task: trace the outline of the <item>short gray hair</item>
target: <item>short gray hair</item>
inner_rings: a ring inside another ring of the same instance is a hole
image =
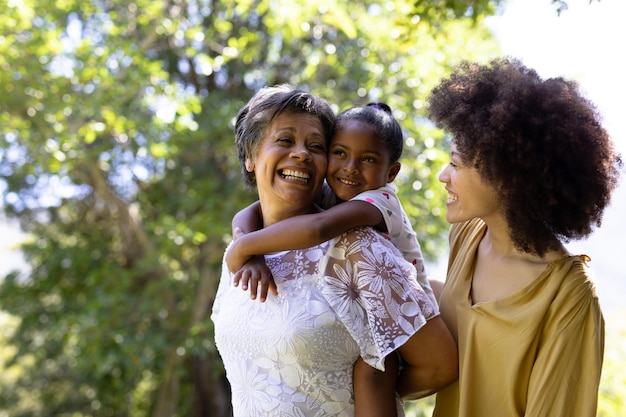
[[[326,101],[311,94],[297,89],[287,84],[277,85],[278,86],[265,87],[258,91],[238,113],[235,123],[235,142],[237,146],[239,160],[242,170],[245,185],[251,188],[256,188],[256,180],[254,172],[249,172],[246,168],[246,158],[252,158],[256,156],[261,140],[265,134],[268,126],[275,118],[286,112],[297,113],[306,113],[318,117],[323,127],[326,141],[328,145],[335,128],[335,116],[331,107]]]

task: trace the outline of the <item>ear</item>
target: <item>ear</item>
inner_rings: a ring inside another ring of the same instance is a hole
[[[401,167],[401,163],[397,161],[393,163],[392,164],[389,169],[388,174],[387,182],[389,183],[393,182],[395,178],[399,172]]]
[[[255,167],[255,165],[252,159],[248,158],[246,158],[245,163],[246,170],[249,172],[253,172]]]

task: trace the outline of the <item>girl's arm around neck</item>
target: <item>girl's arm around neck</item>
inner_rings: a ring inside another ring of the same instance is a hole
[[[231,258],[227,262],[232,272],[237,270],[252,256],[286,250],[303,249],[317,245],[357,227],[369,226],[380,227],[384,222],[383,216],[375,206],[363,201],[347,201],[322,212],[293,217],[256,231],[244,235],[235,240],[229,251]]]
[[[238,228],[244,233],[248,233],[262,228],[262,222],[261,209],[259,201],[257,201],[236,213],[232,221],[232,229],[233,237],[236,238],[237,230]]]
[[[250,298],[255,300],[259,292],[261,302],[265,301],[268,292],[277,295],[277,288],[272,276],[271,272],[267,266],[263,257],[259,256],[251,260],[252,257],[243,258],[237,255],[236,251],[232,251],[232,244],[225,256],[226,263],[230,270],[235,274],[233,278],[233,285],[237,287],[241,281],[243,290],[250,288]],[[260,203],[257,201],[235,214],[232,221],[232,230],[233,238],[235,242],[246,233],[262,228],[262,216]],[[241,267],[247,262],[245,270]],[[238,265],[234,269],[232,265]]]

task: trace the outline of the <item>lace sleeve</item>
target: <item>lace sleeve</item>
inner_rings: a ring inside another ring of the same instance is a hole
[[[323,271],[323,294],[359,346],[364,360],[373,367],[384,371],[384,357],[404,343],[430,319],[439,313],[417,282],[415,268],[409,263],[405,261],[397,249],[383,237],[369,228],[359,228],[351,231],[337,238],[333,241],[328,254],[328,261]]]

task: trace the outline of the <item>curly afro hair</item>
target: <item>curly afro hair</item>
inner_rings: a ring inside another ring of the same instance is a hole
[[[594,226],[600,226],[604,209],[609,203],[612,192],[617,187],[623,163],[601,121],[595,106],[581,94],[576,83],[560,78],[543,79],[532,69],[525,67],[519,60],[507,57],[495,59],[484,65],[463,62],[433,90],[428,100],[429,117],[438,125],[449,133],[466,163],[476,168],[481,176],[497,190],[509,226],[511,238],[519,249],[542,256],[547,251],[559,248],[562,242],[581,239],[591,234]]]

